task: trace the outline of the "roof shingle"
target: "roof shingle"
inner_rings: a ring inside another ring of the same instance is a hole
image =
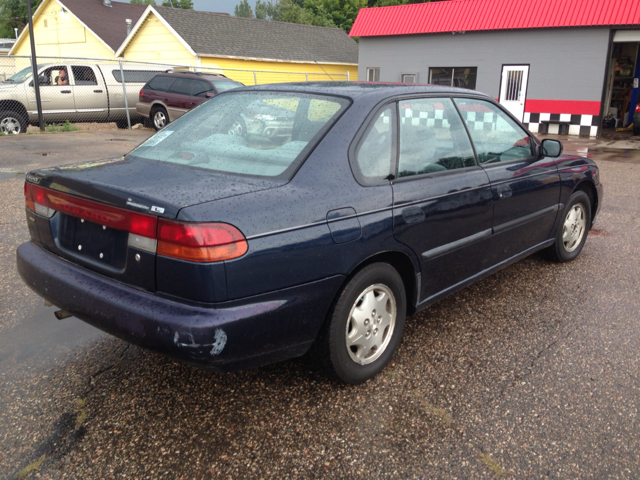
[[[358,64],[358,44],[341,29],[275,21],[244,18],[214,13],[158,6],[153,7],[198,55],[204,55],[289,61]]]
[[[103,5],[102,0],[59,0],[70,12],[78,18],[116,52],[127,36],[126,27],[126,19],[131,19],[134,25],[145,10],[146,6],[112,1],[112,7],[107,7]]]

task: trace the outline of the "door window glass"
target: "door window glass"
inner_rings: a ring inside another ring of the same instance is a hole
[[[191,94],[192,80],[185,78],[178,78],[175,82],[170,88],[169,92],[172,93],[190,96]]]
[[[40,86],[61,85],[68,85],[68,74],[65,66],[55,66],[46,69],[45,71],[40,74]]]
[[[515,160],[531,157],[532,153],[531,141],[528,134],[510,117],[497,106],[489,102],[473,99],[465,99],[457,98],[455,101],[466,124],[472,139],[480,163],[490,163]]]
[[[402,177],[475,166],[476,164],[472,147],[463,125],[450,99],[430,99],[403,100],[399,102],[400,142],[398,172],[398,176]]]
[[[92,68],[87,66],[72,66],[72,71],[75,83],[75,85],[98,85],[98,83],[94,72]]]
[[[206,97],[206,93],[215,93],[215,92],[211,84],[205,81],[201,80],[196,80],[192,82],[192,96],[202,97],[202,98]]]
[[[156,91],[160,91],[164,92],[169,91],[169,89],[175,80],[175,78],[166,76],[157,76],[149,82],[148,87],[149,88]]]
[[[356,162],[360,173],[366,181],[372,181],[381,180],[387,177],[391,172],[392,158],[392,137],[393,133],[392,120],[393,113],[391,105],[383,110],[370,127],[357,151]]]

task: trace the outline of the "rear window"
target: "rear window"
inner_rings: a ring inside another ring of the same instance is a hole
[[[280,179],[289,179],[307,155],[348,106],[350,102],[344,98],[281,92],[238,92],[217,96],[175,121],[153,136],[131,153],[130,157],[167,162],[222,172]]]
[[[160,91],[168,91],[171,86],[175,81],[175,77],[161,76],[157,76],[151,80],[147,85],[147,87],[153,90]]]
[[[244,86],[244,85],[238,82],[228,81],[213,81],[212,83],[218,92],[223,92],[231,89],[240,87]]]

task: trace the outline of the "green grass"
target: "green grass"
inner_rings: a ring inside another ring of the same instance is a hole
[[[488,468],[494,475],[497,478],[501,478],[505,473],[505,469],[496,461],[488,454],[480,453],[480,459]]]
[[[63,124],[59,125],[54,123],[49,124],[45,126],[46,131],[51,133],[62,132],[67,132],[76,131],[80,129],[76,125],[71,123],[67,119]]]
[[[86,403],[86,399],[78,399],[76,405],[77,409],[76,428],[79,428],[86,420],[88,416],[88,415],[87,411],[85,407]]]
[[[39,459],[33,462],[22,469],[16,474],[16,478],[19,480],[26,478],[32,471],[39,469],[42,464],[46,459],[47,457],[46,455],[42,455]]]

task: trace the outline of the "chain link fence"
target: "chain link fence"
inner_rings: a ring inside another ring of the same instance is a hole
[[[209,66],[197,67],[185,65],[164,64],[118,60],[75,58],[37,57],[41,102],[45,125],[84,122],[114,122],[121,128],[127,128],[138,123],[148,124],[149,108],[136,109],[141,89],[157,74],[167,72],[198,72],[204,75],[223,76],[246,85],[252,85],[287,82],[350,81],[348,73],[288,72],[282,71],[226,69]],[[38,125],[36,95],[32,76],[31,57],[1,56],[0,61],[0,133],[20,133],[26,131],[28,125]],[[170,102],[175,112],[181,113],[198,104],[192,97],[200,96],[206,99],[216,92],[215,82],[211,82],[211,91],[201,92],[203,83],[191,82],[186,76],[183,82],[174,82],[163,90],[163,101]]]

